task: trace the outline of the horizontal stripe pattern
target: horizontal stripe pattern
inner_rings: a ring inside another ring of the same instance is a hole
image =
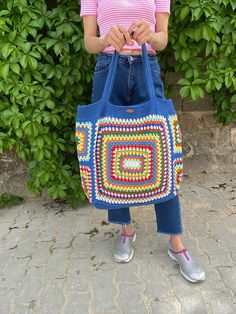
[[[112,25],[119,24],[128,29],[135,20],[144,19],[150,23],[150,29],[155,31],[156,19],[155,12],[166,13],[170,14],[170,0],[145,0],[147,1],[139,0],[81,0],[80,15],[81,17],[87,15],[93,15],[97,16],[97,22],[99,29],[100,35],[106,35],[109,31]],[[124,45],[123,49],[136,50],[142,49],[135,40],[133,46]],[[111,46],[104,48],[103,52],[113,51],[115,49]],[[155,52],[149,43],[147,45],[148,52]]]

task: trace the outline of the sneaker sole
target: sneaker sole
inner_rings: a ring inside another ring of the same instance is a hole
[[[179,266],[180,272],[187,280],[192,282],[203,281],[206,279],[206,274],[202,279],[196,280],[194,280],[185,273],[184,272],[179,264],[177,259],[172,255],[169,249],[167,249],[167,252],[170,257],[177,262]]]
[[[120,260],[116,258],[115,253],[113,256],[116,262],[119,263],[126,263],[130,262],[134,255],[134,251],[133,247],[131,253],[130,257],[126,260]],[[136,232],[132,241],[134,243],[136,239]]]

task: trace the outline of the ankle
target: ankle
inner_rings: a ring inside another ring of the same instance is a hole
[[[181,236],[177,235],[179,236],[171,236],[170,239],[171,245],[174,251],[179,251],[183,249],[184,249],[183,241],[182,240]]]
[[[134,230],[133,229],[131,224],[130,224],[126,226],[122,226],[122,233],[124,233],[128,235],[133,235]]]

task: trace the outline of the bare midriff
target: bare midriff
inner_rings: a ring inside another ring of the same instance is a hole
[[[142,54],[142,50],[138,49],[140,50],[123,50],[119,52],[119,54],[128,55],[137,55]],[[153,51],[148,51],[149,54],[153,54],[156,55],[156,53],[151,52]],[[108,51],[105,53],[114,53],[114,51]]]

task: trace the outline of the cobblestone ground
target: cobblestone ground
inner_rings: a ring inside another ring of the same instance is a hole
[[[207,279],[201,283],[190,283],[179,274],[179,265],[166,254],[168,235],[157,233],[153,205],[142,207],[132,207],[131,212],[137,235],[134,258],[130,263],[121,265],[113,261],[112,252],[114,237],[120,229],[117,225],[107,224],[106,211],[96,209],[90,205],[74,210],[65,205],[47,204],[41,199],[30,199],[22,205],[0,210],[0,314],[21,313],[110,314],[130,313],[143,314],[149,313],[162,314],[170,313],[197,314],[211,313],[216,314],[236,314],[236,174],[223,173],[223,178],[202,173],[192,178],[184,177],[180,198],[182,213],[184,245],[205,265]]]

